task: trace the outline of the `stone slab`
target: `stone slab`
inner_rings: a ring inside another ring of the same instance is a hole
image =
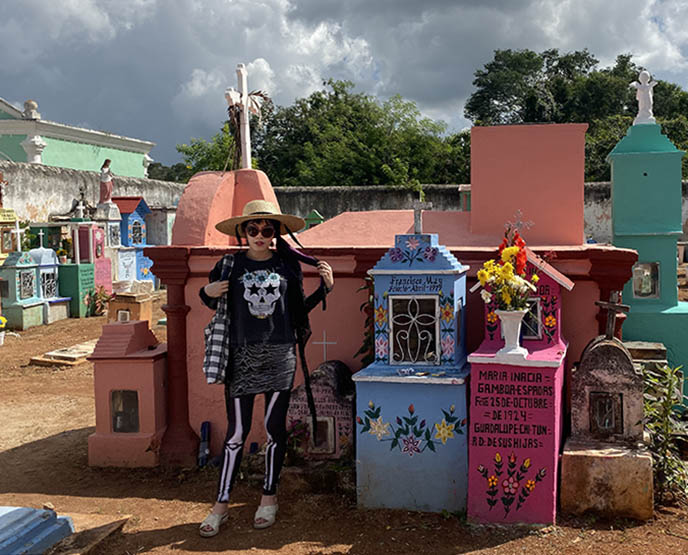
[[[82,555],[98,553],[97,546],[108,537],[122,528],[129,519],[131,515],[106,515],[92,514],[70,513],[69,515],[74,523],[75,533],[56,544],[46,555]]]
[[[634,361],[647,360],[666,360],[667,354],[667,350],[663,343],[644,341],[624,341],[623,343],[630,353]]]
[[[46,304],[44,308],[44,316],[45,324],[50,324],[70,317],[70,299],[65,299],[64,301],[52,302]]]
[[[565,444],[561,462],[561,479],[560,502],[562,512],[577,515],[592,511],[608,518],[625,517],[641,520],[647,520],[653,517],[653,485],[652,458],[650,452],[642,445],[632,448],[617,445],[570,441]]]
[[[92,354],[98,339],[93,340],[65,348],[54,350],[30,359],[31,364],[52,366],[57,365],[64,365],[73,366],[83,363]]]

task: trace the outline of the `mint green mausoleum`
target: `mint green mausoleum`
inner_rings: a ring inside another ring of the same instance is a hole
[[[638,250],[638,261],[633,269],[633,278],[624,286],[623,299],[631,308],[623,328],[624,339],[663,342],[667,348],[667,354],[670,365],[688,367],[688,303],[678,301],[677,277],[677,240],[682,231],[681,203],[682,199],[681,162],[684,152],[677,149],[661,131],[660,125],[653,123],[634,124],[608,156],[612,172],[612,214],[613,242],[615,246]],[[684,393],[688,393],[688,387],[684,381]]]
[[[18,162],[39,163],[44,165],[90,171],[99,171],[105,159],[112,159],[111,167],[115,175],[142,178],[147,176],[147,168],[152,160],[149,155],[154,143],[93,130],[42,120],[35,101],[25,101],[23,112],[0,97],[0,160],[8,160]]]

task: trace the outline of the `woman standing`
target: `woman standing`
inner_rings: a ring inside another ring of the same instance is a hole
[[[235,255],[227,255],[210,271],[209,284],[200,290],[201,301],[217,312],[206,330],[206,347],[204,370],[209,383],[224,383],[228,424],[216,502],[211,512],[200,525],[200,535],[205,537],[216,536],[222,523],[227,522],[227,503],[240,466],[245,441],[250,430],[254,398],[261,393],[265,396],[264,422],[268,438],[265,455],[265,473],[262,498],[254,519],[254,528],[265,528],[274,524],[277,511],[277,487],[286,449],[286,417],[296,366],[296,349],[298,345],[303,364],[303,350],[310,333],[308,312],[323,300],[334,284],[332,270],[326,262],[309,257],[290,247],[281,234],[297,232],[305,226],[305,221],[299,217],[280,213],[272,203],[260,199],[246,204],[242,215],[221,222],[215,227],[222,232],[236,237],[241,246],[243,237],[248,241],[248,249]],[[316,266],[321,277],[321,285],[306,299],[304,295],[300,262]],[[276,249],[271,249],[274,238]]]
[[[113,175],[110,168],[111,160],[106,158],[101,168],[100,177],[100,195],[99,204],[107,203],[111,202],[113,190]]]

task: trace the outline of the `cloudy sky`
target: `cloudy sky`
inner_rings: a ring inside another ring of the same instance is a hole
[[[619,53],[632,52],[636,63],[646,66],[655,76],[688,87],[688,0],[120,0],[1,0],[0,5],[0,36],[2,40],[2,63],[0,67],[0,97],[20,107],[27,98],[35,98],[44,119],[106,131],[155,142],[152,158],[168,165],[181,160],[174,146],[195,137],[209,138],[217,132],[226,115],[225,88],[236,84],[236,64],[247,63],[250,89],[263,89],[281,106],[312,93],[329,77],[352,80],[359,90],[385,98],[397,93],[416,102],[426,116],[446,121],[452,131],[470,125],[463,117],[463,104],[472,91],[473,73],[492,58],[494,49],[559,49],[563,52],[588,48],[607,67]]]

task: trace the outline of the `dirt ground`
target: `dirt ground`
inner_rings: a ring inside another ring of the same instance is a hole
[[[97,548],[97,553],[107,555],[190,552],[194,553],[373,554],[527,553],[540,554],[598,553],[603,554],[659,554],[688,552],[688,511],[675,507],[659,508],[654,519],[646,523],[624,520],[604,521],[591,516],[577,519],[562,517],[557,525],[538,530],[469,526],[458,516],[386,510],[358,510],[351,496],[329,493],[315,493],[298,469],[287,467],[283,475],[278,520],[274,527],[259,532],[250,525],[259,497],[259,484],[247,479],[239,480],[230,509],[230,522],[215,539],[200,539],[196,528],[211,506],[217,478],[216,469],[153,469],[139,470],[90,468],[87,463],[87,436],[94,431],[93,367],[89,362],[73,367],[41,367],[28,364],[30,357],[56,348],[70,346],[99,336],[104,317],[65,321],[23,332],[20,339],[9,337],[0,352],[0,505],[40,507],[50,501],[61,514],[72,512],[132,516],[123,529]],[[157,326],[153,329],[160,340],[165,340],[165,327]],[[158,300],[155,313],[156,319],[162,316]]]

